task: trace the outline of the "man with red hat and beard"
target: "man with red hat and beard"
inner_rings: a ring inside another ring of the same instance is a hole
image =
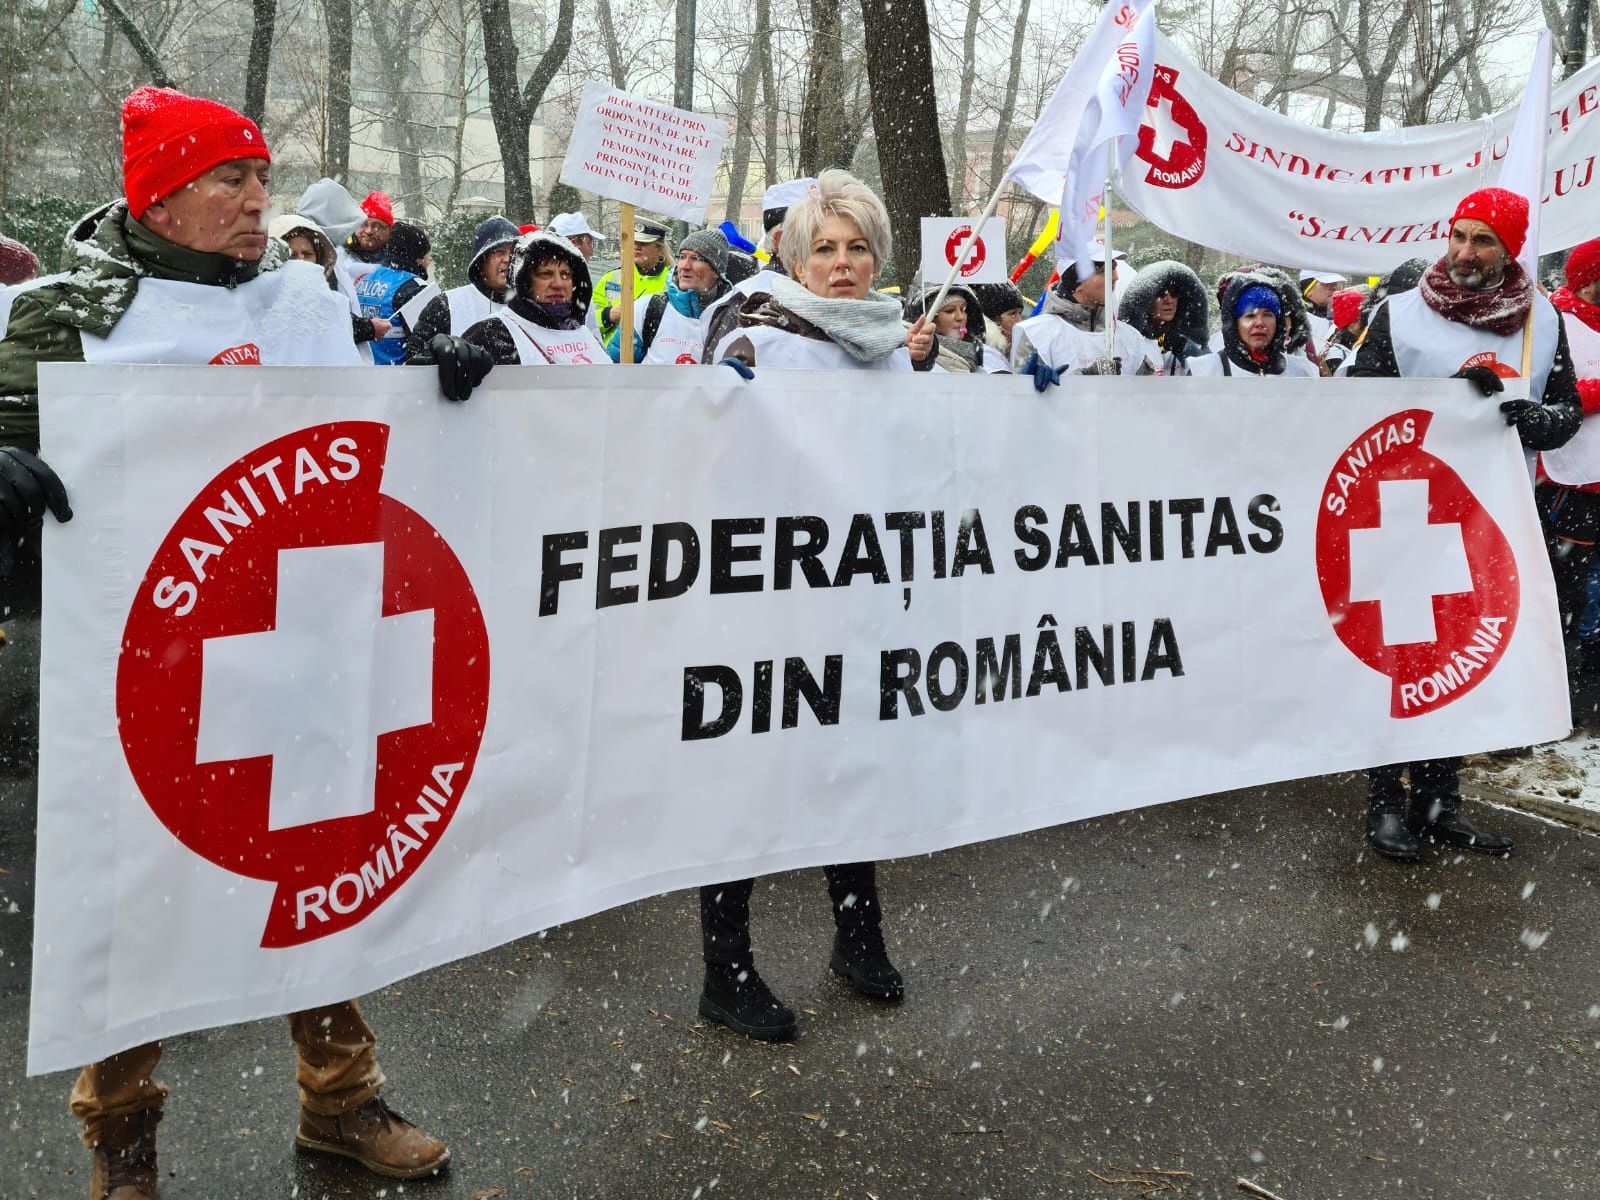
[[[255,122],[218,103],[162,88],[140,88],[122,107],[125,196],[86,216],[64,244],[64,276],[16,297],[0,348],[0,613],[38,614],[38,525],[47,508],[60,521],[72,517],[64,485],[38,456],[37,371],[40,362],[358,365],[347,306],[315,264],[290,261],[282,244],[266,236],[270,153]],[[450,1157],[444,1144],[393,1113],[378,1094],[384,1078],[374,1055],[375,1038],[352,1000],[293,1014],[287,1019],[296,1048],[301,1107],[296,1143],[304,1148],[351,1158],[385,1177],[415,1178],[436,1172]],[[70,1101],[93,1155],[90,1200],[139,1200],[157,1195],[156,1131],[167,1089],[153,1080],[162,1045],[153,1043],[123,1051],[81,1070]],[[482,379],[488,358],[470,346],[457,355],[445,344],[440,378],[450,398],[465,399],[461,385]],[[37,664],[8,666],[0,703],[11,707],[14,688],[35,685]]]
[[[1417,289],[1390,296],[1375,312],[1350,374],[1356,376],[1468,379],[1487,398],[1503,391],[1502,379],[1520,373],[1524,330],[1531,320],[1532,350],[1528,400],[1506,400],[1498,406],[1527,449],[1539,451],[1560,447],[1577,432],[1581,415],[1579,392],[1565,332],[1557,313],[1517,261],[1528,231],[1527,199],[1505,189],[1489,187],[1466,196],[1453,215],[1446,254],[1425,271]],[[1368,841],[1378,853],[1402,861],[1415,861],[1422,840],[1499,856],[1511,852],[1511,839],[1478,829],[1461,812],[1457,758],[1386,765],[1369,771]],[[1407,814],[1402,776],[1410,768],[1411,806]]]

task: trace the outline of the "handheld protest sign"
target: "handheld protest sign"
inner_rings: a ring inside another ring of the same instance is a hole
[[[603,197],[698,225],[704,219],[711,199],[717,169],[728,128],[726,121],[667,106],[590,80],[585,86],[560,176],[562,182]]]
[[[952,267],[957,267],[958,281],[965,284],[1005,282],[1006,278],[1004,222],[989,221],[980,228],[973,219],[966,217],[922,217],[921,223],[922,261],[921,273],[924,278],[942,279]]]

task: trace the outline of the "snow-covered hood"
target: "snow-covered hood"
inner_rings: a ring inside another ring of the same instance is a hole
[[[1118,320],[1135,327],[1143,336],[1154,338],[1159,331],[1150,316],[1152,305],[1162,292],[1170,290],[1176,297],[1178,306],[1172,325],[1179,336],[1203,348],[1209,340],[1208,302],[1205,287],[1192,269],[1175,260],[1161,260],[1140,269],[1127,288],[1118,306]]]
[[[587,263],[575,246],[565,238],[542,229],[522,236],[513,249],[509,268],[510,296],[527,296],[534,263],[552,253],[565,258],[571,267],[573,282],[573,316],[580,324],[584,321],[591,301],[593,286]]]

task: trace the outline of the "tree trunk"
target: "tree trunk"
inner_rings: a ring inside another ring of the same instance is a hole
[[[1014,29],[1009,72],[998,118],[987,188],[992,193],[1011,158],[1009,143],[1014,116],[1023,58],[1023,51],[1030,0],[1021,0]]]
[[[419,219],[425,215],[425,198],[420,167],[412,78],[414,66],[410,49],[419,42],[431,14],[415,3],[392,4],[377,0],[369,0],[366,8],[369,26],[384,78],[389,82],[391,99],[385,119],[389,145],[396,151],[400,181],[397,205],[407,218]]]
[[[151,75],[152,81],[158,87],[172,87],[171,76],[159,53],[127,12],[120,0],[101,0],[102,5],[115,24],[121,29],[128,41]]]
[[[740,74],[736,101],[735,122],[736,132],[730,169],[725,219],[737,223],[740,217],[751,155],[755,96],[759,80],[761,64],[760,42],[765,38],[765,17],[770,11],[770,0],[757,0],[756,29],[744,67]]]
[[[896,249],[896,262],[886,273],[890,279],[907,285],[916,275],[920,246],[920,218],[925,215],[948,215],[951,210],[946,167],[941,142],[925,0],[862,0],[864,39],[871,92],[874,129],[883,183]]]
[[[325,147],[327,175],[342,184],[348,184],[351,134],[351,68],[353,45],[353,17],[351,0],[324,0],[324,14],[327,31],[328,56]]]
[[[953,205],[959,208],[964,207],[966,198],[967,165],[966,138],[975,69],[975,44],[981,4],[981,0],[968,0],[968,9],[963,33],[962,62],[956,113],[951,127],[950,166],[950,192]]]
[[[517,62],[518,54],[511,23],[509,0],[479,0],[489,84],[491,114],[503,162],[505,185],[505,213],[515,222],[533,219],[534,199],[528,148],[529,132],[534,114],[570,50],[575,0],[560,0],[556,30],[525,85],[519,85]]]
[[[253,21],[248,60],[243,113],[259,126],[265,125],[266,104],[277,4],[277,0],[252,0]]]
[[[620,90],[625,90],[627,86],[626,71],[615,29],[610,0],[598,0],[598,21],[602,42],[605,48],[612,86]]]
[[[798,164],[801,175],[814,175],[829,167],[848,167],[854,154],[855,142],[851,135],[852,124],[845,110],[846,93],[840,11],[840,0],[811,0],[813,31],[810,72],[802,106],[798,151]]]
[[[443,206],[444,215],[450,216],[454,211],[464,181],[464,137],[469,114],[468,42],[470,30],[469,0],[456,0],[456,27],[455,56],[452,75],[455,85],[455,125],[452,137],[452,168],[450,185]]]
[[[1585,65],[1588,40],[1587,31],[1590,18],[1590,0],[1568,0],[1564,36],[1564,65],[1563,78],[1569,78]]]
[[[757,47],[760,55],[762,94],[762,104],[764,115],[763,139],[762,148],[764,177],[768,185],[778,182],[777,142],[779,94],[776,87],[771,40],[770,13],[770,0],[757,0]]]

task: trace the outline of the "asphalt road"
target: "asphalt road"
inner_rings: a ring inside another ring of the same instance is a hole
[[[692,894],[676,893],[603,914],[409,980],[366,999],[396,1108],[450,1140],[455,1161],[442,1178],[403,1186],[293,1151],[292,1049],[280,1020],[176,1038],[162,1066],[173,1092],[160,1136],[167,1200],[273,1197],[581,1198],[1045,1198],[1238,1197],[1241,1175],[1287,1200],[1384,1197],[1507,1200],[1600,1196],[1600,839],[1501,810],[1484,819],[1519,836],[1518,855],[1506,861],[1432,853],[1408,869],[1362,852],[1360,783],[1341,777],[1206,798],[884,865],[880,873],[890,941],[910,988],[897,1010],[858,999],[827,972],[828,912],[820,871],[775,876],[755,893],[757,960],[776,990],[803,1014],[796,1045],[753,1044],[698,1020],[697,923]],[[87,1160],[65,1106],[71,1075],[23,1078],[33,865],[30,794],[15,784],[0,790],[0,1197],[82,1196]]]

